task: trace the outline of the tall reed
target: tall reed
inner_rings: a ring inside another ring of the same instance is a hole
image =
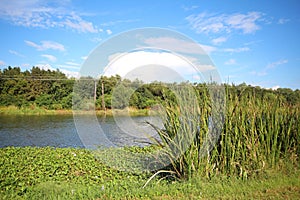
[[[222,95],[216,98],[213,96],[220,93],[211,92],[210,85],[193,91],[190,89],[178,90],[176,97],[180,96],[179,100],[175,103],[166,99],[164,103],[165,111],[163,115],[164,129],[156,129],[161,139],[160,145],[164,147],[164,154],[170,164],[164,170],[168,169],[170,172],[175,173],[177,177],[187,179],[196,174],[207,177],[219,175],[232,176],[237,176],[243,178],[247,178],[267,169],[274,167],[283,159],[294,159],[290,162],[298,163],[298,157],[300,150],[300,110],[299,106],[291,106],[282,104],[279,98],[267,99],[259,99],[255,97],[255,91],[243,91],[239,94],[231,92],[226,88],[226,103],[222,99]],[[218,122],[217,131],[221,131],[219,137],[213,138],[216,135],[213,130]],[[215,114],[222,106],[226,104],[225,112],[220,114]],[[197,99],[191,98],[195,91]],[[217,99],[221,100],[219,103],[215,104],[213,102]],[[215,120],[211,120],[213,116],[217,116]],[[166,163],[166,158],[161,160]],[[186,106],[181,104],[186,102]],[[221,130],[218,126],[222,125]]]

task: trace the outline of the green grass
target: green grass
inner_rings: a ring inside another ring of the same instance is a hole
[[[35,106],[23,107],[19,108],[15,106],[4,106],[0,107],[0,115],[71,115],[73,114],[73,110],[69,109],[55,110],[49,110],[39,107]],[[115,115],[120,116],[141,116],[156,115],[155,111],[152,111],[148,109],[147,109],[146,109],[124,108],[126,109],[114,109],[116,110],[107,109],[106,111],[100,110],[83,111],[83,110],[76,111],[76,114],[94,114],[96,111],[96,115],[102,116],[106,115],[107,116],[111,116]]]
[[[200,175],[195,175],[191,179],[183,181],[170,179],[159,180],[159,176],[152,180],[144,189],[143,186],[152,174],[140,174],[138,175],[127,172],[123,172],[112,169],[101,163],[95,158],[93,153],[84,149],[60,148],[38,148],[30,147],[18,148],[9,147],[0,149],[0,199],[202,199],[293,199],[300,199],[300,170],[293,165],[287,163],[289,161],[284,161],[280,168],[274,168],[267,170],[258,177],[245,180],[240,179],[236,177],[216,176],[208,179]],[[133,148],[134,152],[139,148]]]
[[[271,199],[300,199],[300,167],[299,163],[300,145],[300,106],[285,104],[278,98],[255,98],[255,92],[251,91],[232,94],[227,93],[226,102],[223,98],[223,93],[203,91],[197,94],[200,100],[196,101],[193,89],[180,87],[177,91],[180,98],[176,101],[165,101],[163,118],[164,129],[157,129],[161,140],[156,147],[145,148],[131,147],[100,150],[96,154],[83,149],[57,148],[4,148],[0,150],[0,199],[141,199]],[[161,168],[140,173],[140,169],[154,163],[163,165],[166,161],[169,164]],[[220,137],[214,141],[216,145],[209,145],[210,141],[215,140],[211,136],[209,130],[215,131],[215,128],[221,128]],[[216,118],[214,122],[219,122],[223,115],[223,124],[212,124],[210,130],[209,119],[214,114]],[[146,160],[145,155],[158,149],[160,154],[151,154]],[[129,110],[121,110],[116,112],[120,116]],[[154,162],[147,162],[148,158],[155,158]],[[211,95],[217,103],[212,102]],[[145,111],[137,111],[137,115]],[[224,102],[225,110],[221,109]],[[209,141],[206,147],[204,141]],[[167,171],[171,173],[159,173]]]
[[[47,110],[42,108],[36,107],[25,107],[19,108],[15,106],[9,106],[3,107],[4,106],[0,107],[0,114],[3,115],[50,115],[59,114],[59,112],[54,110]],[[73,112],[69,112],[68,110],[68,113],[72,113]],[[63,113],[67,113],[67,111],[66,112]]]
[[[75,184],[56,182],[48,182],[42,183],[33,187],[29,188],[28,193],[24,195],[25,198],[32,199],[299,199],[300,196],[299,177],[288,177],[280,175],[261,180],[251,180],[246,182],[241,180],[232,180],[234,179],[224,180],[219,179],[208,181],[198,180],[196,179],[184,182],[178,182],[170,183],[162,182],[158,184],[152,185],[146,188],[141,188],[138,183],[127,181],[123,181],[115,185],[89,185]]]
[[[240,95],[227,95],[220,87],[213,87],[209,93],[205,91],[199,95],[198,102],[193,93],[193,89],[178,87],[177,92],[181,98],[176,103],[166,100],[164,107],[165,113],[162,114],[164,125],[164,129],[156,129],[161,139],[160,145],[164,150],[164,159],[172,164],[163,169],[174,173],[179,179],[190,179],[196,174],[209,178],[215,176],[221,175],[237,177],[244,179],[255,176],[268,169],[279,165],[281,159],[289,159],[289,161],[299,167],[300,137],[300,109],[299,105],[292,106],[287,104],[283,104],[279,99],[261,99],[255,98],[255,93],[251,92],[245,93],[241,92]],[[211,116],[213,123],[209,124]],[[219,133],[221,137],[214,138]],[[224,123],[220,123],[222,118]]]

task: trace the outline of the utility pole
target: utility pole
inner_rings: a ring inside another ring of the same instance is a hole
[[[102,108],[105,112],[106,109],[105,107],[104,94],[104,85],[103,80],[101,80],[102,94]]]
[[[97,81],[98,80],[94,79],[94,103],[96,103],[96,99],[97,85]]]

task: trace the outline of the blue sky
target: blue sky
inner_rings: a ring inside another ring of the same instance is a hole
[[[167,28],[184,34],[203,46],[215,64],[224,82],[239,84],[243,82],[267,88],[287,87],[294,89],[300,89],[300,38],[300,4],[298,0],[224,0],[220,1],[214,0],[181,1],[177,0],[127,1],[105,1],[69,0],[65,1],[29,0],[25,1],[13,0],[0,0],[0,28],[1,32],[0,70],[9,66],[20,66],[23,70],[29,69],[33,66],[42,66],[48,68],[59,69],[66,73],[75,75],[89,53],[99,45],[115,35],[135,28],[152,27]]]

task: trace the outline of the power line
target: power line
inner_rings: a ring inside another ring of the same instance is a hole
[[[8,77],[10,76],[4,77],[0,76],[0,79],[5,80],[34,80],[39,81],[37,80],[46,81],[55,81],[59,80],[74,81],[97,81],[101,79],[94,79],[90,78],[92,79],[80,78],[79,79],[73,78],[51,78],[51,76],[47,76],[43,77],[44,76],[34,77]]]

